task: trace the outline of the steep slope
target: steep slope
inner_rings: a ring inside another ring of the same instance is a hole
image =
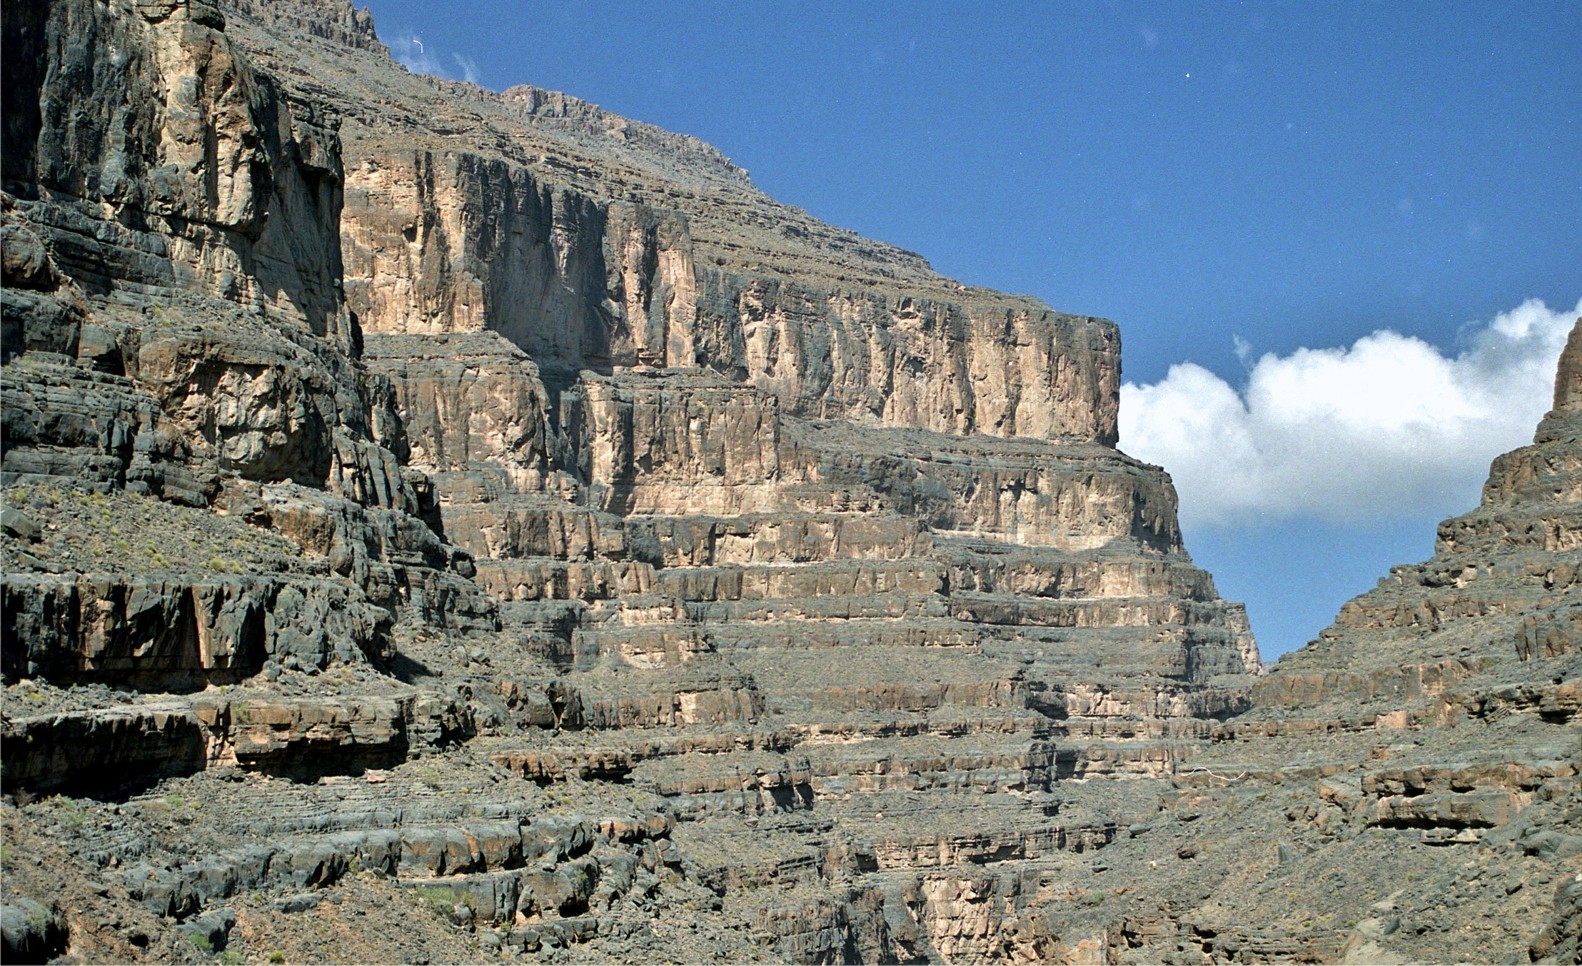
[[[488,91],[411,76],[391,63],[366,16],[341,3],[59,0],[6,14],[4,642],[7,840],[7,939],[11,955],[173,959],[219,947],[318,959],[338,934],[353,958],[760,958],[813,961],[1040,955],[1034,883],[1064,852],[1102,847],[1159,791],[1159,777],[1245,698],[1258,659],[1240,607],[1224,603],[1181,548],[1169,479],[1113,449],[1120,349],[1115,325],[949,282],[916,256],[831,228],[767,198],[712,148],[541,90]],[[962,868],[982,868],[1013,904],[985,918],[955,899]],[[1071,797],[1065,778],[1142,777],[1121,795]]]
[[[290,959],[931,961],[1339,956],[1349,933],[1300,927],[1258,881],[1265,863],[1206,844],[1284,833],[1320,862],[1323,829],[1357,826],[1348,849],[1418,830],[1412,821],[1283,817],[1257,801],[1247,776],[1297,774],[1281,757],[1316,731],[1370,735],[1381,720],[1421,731],[1431,761],[1466,735],[1417,706],[1405,672],[1374,686],[1370,661],[1460,686],[1514,709],[1494,722],[1511,749],[1450,778],[1454,814],[1500,815],[1506,838],[1426,830],[1457,849],[1513,842],[1536,886],[1499,901],[1511,935],[1533,944],[1539,907],[1563,936],[1565,904],[1524,903],[1559,880],[1569,839],[1545,839],[1576,795],[1572,759],[1544,750],[1575,716],[1575,624],[1568,565],[1576,428],[1509,470],[1508,508],[1451,536],[1470,566],[1523,532],[1541,579],[1494,564],[1488,593],[1455,597],[1463,632],[1390,625],[1388,648],[1339,631],[1264,682],[1246,621],[1183,551],[1168,477],[1114,449],[1120,347],[1115,325],[945,280],[915,255],[835,229],[767,198],[711,147],[530,87],[498,94],[408,74],[391,62],[366,15],[337,0],[52,0],[5,15],[4,582],[6,937],[9,956],[203,961],[214,949]],[[1476,627],[1498,608],[1527,661],[1481,646]],[[1346,738],[1313,774],[1354,771],[1365,738]],[[1351,727],[1369,687],[1386,710]],[[1459,950],[1425,934],[1407,952]],[[1299,808],[1312,782],[1277,792]]]
[[[1214,728],[1214,744],[1185,761],[1173,778],[1177,796],[1154,819],[1103,853],[1116,874],[1137,876],[1136,893],[1078,913],[1050,911],[1049,932],[1079,937],[1084,927],[1112,961],[1185,962],[1278,959],[1363,962],[1576,962],[1582,926],[1582,619],[1577,579],[1582,566],[1582,320],[1578,320],[1560,362],[1553,409],[1539,426],[1533,444],[1495,459],[1478,509],[1440,524],[1436,556],[1421,564],[1396,567],[1376,588],[1345,605],[1335,624],[1303,650],[1287,656],[1253,687],[1253,708]]]

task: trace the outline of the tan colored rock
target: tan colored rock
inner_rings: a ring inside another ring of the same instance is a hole
[[[1553,409],[1556,413],[1565,414],[1575,413],[1582,408],[1582,319],[1578,319],[1578,324],[1573,327],[1559,361],[1557,370]]]
[[[579,455],[582,476],[592,485],[634,486],[640,477],[644,486],[670,479],[692,482],[717,478],[736,484],[751,484],[779,477],[779,414],[773,400],[748,387],[717,383],[685,376],[619,380],[582,379],[574,393],[563,396],[564,422]]]
[[[533,360],[499,337],[414,339],[370,335],[365,356],[373,370],[389,377],[410,449],[409,465],[431,474],[487,463],[506,474],[511,487],[523,493],[543,488],[548,460],[547,394]]]
[[[216,765],[235,764],[280,768],[283,761],[312,770],[313,755],[362,754],[374,759],[398,758],[405,751],[407,722],[411,715],[410,702],[377,698],[349,701],[313,699],[278,700],[254,699],[220,700],[201,698],[194,703],[194,714],[210,740],[209,760]]]

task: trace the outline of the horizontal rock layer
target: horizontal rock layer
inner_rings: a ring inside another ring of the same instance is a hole
[[[557,961],[1245,961],[1263,959],[1566,957],[1577,905],[1564,872],[1577,852],[1576,671],[1575,348],[1535,447],[1498,460],[1481,510],[1443,526],[1439,556],[1349,606],[1325,638],[1263,678],[1246,617],[1184,553],[1168,476],[1114,449],[1120,346],[1114,324],[951,283],[916,255],[863,239],[771,201],[711,147],[532,87],[497,94],[410,74],[392,64],[367,15],[338,0],[53,0],[5,19],[3,533],[8,955],[177,960],[224,948],[250,958],[474,961],[521,954]]]

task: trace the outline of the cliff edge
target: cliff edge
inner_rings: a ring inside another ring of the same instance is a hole
[[[1190,961],[1347,955],[1371,936],[1198,913],[1265,898],[1276,828],[1319,863],[1330,812],[1271,812],[1311,800],[1310,775],[1285,762],[1294,733],[1374,734],[1386,718],[1458,742],[1456,711],[1398,709],[1443,687],[1368,692],[1390,705],[1352,728],[1358,685],[1308,686],[1296,670],[1264,677],[1242,608],[1222,599],[1182,546],[1169,477],[1114,448],[1121,351],[1115,324],[949,281],[916,255],[823,224],[767,197],[714,148],[534,87],[494,92],[411,74],[391,61],[367,14],[337,0],[54,0],[7,12],[5,29],[2,556],[7,958],[201,962],[217,954],[290,961],[649,961]],[[1510,795],[1466,827],[1552,830],[1575,792],[1575,769],[1544,749],[1574,718],[1575,615],[1568,609],[1576,354],[1534,457],[1514,457],[1498,488],[1556,564],[1541,581],[1494,566],[1491,599],[1520,603],[1518,661],[1466,660],[1457,682],[1558,680],[1505,702],[1506,771],[1445,779]],[[1354,839],[1413,867],[1402,829],[1456,849],[1510,842],[1532,882],[1558,882],[1569,839],[1528,861],[1526,831],[1468,837],[1356,814]],[[1364,648],[1329,634],[1291,668],[1406,668],[1460,661],[1471,632]],[[1555,956],[1573,919],[1536,887],[1499,907],[1524,950]],[[1441,535],[1471,556],[1488,552],[1477,522]],[[1264,763],[1219,788],[1232,748]],[[1490,945],[1405,945],[1414,956]],[[1552,489],[1559,524],[1530,507]]]

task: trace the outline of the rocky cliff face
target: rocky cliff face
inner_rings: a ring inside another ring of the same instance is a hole
[[[1109,322],[1059,315],[1027,301],[959,291],[919,266],[914,279],[869,281],[844,275],[821,239],[804,232],[743,182],[673,196],[662,171],[640,171],[625,183],[564,184],[544,152],[555,149],[507,113],[441,141],[428,129],[395,125],[344,129],[359,161],[348,168],[345,252],[348,302],[369,334],[498,333],[550,371],[571,378],[582,369],[703,367],[776,396],[788,414],[949,433],[1116,442],[1119,336]],[[733,237],[763,225],[785,230],[760,242],[778,249],[764,258],[806,261],[806,268],[766,264]],[[456,149],[474,143],[502,145],[504,157]],[[715,210],[730,208],[743,220],[722,222]]]
[[[440,959],[886,961],[1325,957],[1345,951],[1345,936],[1184,915],[1215,867],[1232,899],[1262,867],[1211,851],[1194,832],[1265,821],[1248,785],[1217,788],[1224,748],[1277,756],[1302,701],[1356,698],[1343,634],[1314,652],[1319,684],[1285,673],[1263,680],[1247,621],[1182,550],[1168,477],[1114,450],[1120,343],[1114,325],[950,282],[915,255],[854,236],[769,200],[713,148],[545,91],[491,92],[410,75],[391,63],[367,16],[336,0],[55,0],[6,16],[4,382],[5,942],[12,957],[195,961],[226,945],[250,958]],[[1512,752],[1506,767],[1443,780],[1513,788],[1500,815],[1541,829],[1575,783],[1564,757]],[[1575,657],[1575,615],[1542,605],[1511,681]],[[1516,505],[1575,468],[1575,432],[1508,473]],[[1572,720],[1575,697],[1559,683],[1517,708],[1538,735]],[[1509,916],[1510,931],[1547,956],[1539,928],[1570,929],[1562,903]],[[1392,667],[1437,667],[1452,646],[1412,642]],[[1563,519],[1533,523],[1550,557],[1574,551]]]
[[[1494,459],[1480,507],[1441,524],[1435,557],[1421,564],[1395,567],[1373,590],[1344,605],[1335,623],[1306,648],[1284,658],[1253,687],[1253,709],[1214,728],[1214,746],[1194,756],[1176,779],[1183,797],[1155,828],[1201,815],[1188,839],[1196,866],[1210,865],[1224,876],[1218,889],[1180,904],[1167,915],[1134,919],[1122,931],[1123,946],[1140,957],[1183,962],[1205,949],[1214,958],[1265,956],[1376,962],[1480,960],[1571,962],[1578,956],[1582,798],[1578,719],[1582,707],[1582,605],[1576,580],[1582,561],[1582,401],[1575,381],[1582,362],[1582,320],[1578,320],[1559,365],[1554,407],[1538,428],[1533,444]],[[1236,850],[1196,836],[1233,833],[1244,843]],[[1250,870],[1223,866],[1221,856],[1253,860]]]

